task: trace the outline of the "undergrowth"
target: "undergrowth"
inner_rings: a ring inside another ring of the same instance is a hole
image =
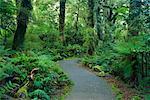
[[[49,100],[53,98],[57,98],[57,95],[62,96],[66,94],[62,91],[67,87],[70,87],[72,83],[68,78],[67,76],[62,70],[57,63],[56,63],[52,61],[53,59],[51,55],[42,54],[40,53],[36,53],[32,51],[13,52],[8,50],[6,54],[5,51],[7,50],[2,49],[0,50],[5,52],[3,53],[0,57],[0,98],[3,99],[17,98],[32,99],[38,100],[40,99]],[[11,53],[8,54],[8,51],[9,52]]]
[[[149,55],[150,51],[149,44],[150,44],[149,37],[150,39],[149,35],[143,34],[140,35],[135,37],[133,37],[127,40],[117,40],[113,43],[109,42],[102,45],[100,45],[95,49],[97,49],[95,55],[90,56],[88,55],[83,58],[82,59],[82,63],[95,71],[97,71],[101,77],[106,77],[110,74],[114,75],[122,80],[133,88],[133,87],[140,91],[142,96],[148,94],[150,90],[148,89],[150,80],[149,75],[150,75],[149,70]],[[142,70],[144,70],[141,68],[145,68],[145,69],[144,73]],[[138,99],[132,99],[135,100],[140,100]]]

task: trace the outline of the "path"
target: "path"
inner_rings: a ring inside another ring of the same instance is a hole
[[[79,66],[77,62],[78,60],[76,59],[74,60],[67,60],[61,61],[59,62],[62,67],[66,73],[68,73],[69,76],[74,83],[73,89],[72,90],[70,94],[67,98],[67,100],[115,100],[111,90],[111,88],[107,83],[106,81],[101,78],[98,77],[94,74]]]

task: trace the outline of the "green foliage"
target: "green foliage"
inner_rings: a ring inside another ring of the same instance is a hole
[[[86,57],[82,59],[83,64],[89,66],[87,65],[93,64],[91,65],[95,65],[99,64],[99,58],[101,57],[97,56],[92,56],[94,57]],[[91,67],[91,66],[90,65],[90,67]]]
[[[68,57],[79,56],[83,54],[84,52],[84,47],[83,49],[80,45],[76,44],[74,45],[68,45],[64,50],[64,55],[66,55]]]
[[[50,100],[50,98],[46,92],[42,90],[38,89],[34,91],[29,94],[31,98],[36,100],[40,99],[45,100]]]
[[[82,58],[82,63],[87,66],[91,68],[93,70],[97,72],[98,72],[98,76],[103,77],[108,76],[108,75],[111,71],[111,70],[105,62],[105,60],[102,58],[98,56],[94,56],[90,58],[88,56],[86,59],[86,56],[83,60]],[[101,60],[104,61],[104,62],[101,62]]]
[[[112,85],[112,89],[115,93],[116,97],[116,100],[122,100],[123,99],[123,95],[120,89],[118,88],[114,85]]]
[[[66,44],[74,45],[75,44],[83,45],[84,41],[84,35],[81,31],[82,29],[81,25],[78,30],[75,30],[74,26],[68,26],[65,34],[65,38]]]
[[[15,90],[19,85],[15,83],[13,83],[10,81],[8,82],[3,86],[0,87],[0,97],[1,97],[5,94],[7,93],[11,95],[13,95],[13,90]]]
[[[142,61],[141,55],[147,53],[149,53],[149,42],[148,44],[149,38],[149,34],[141,34],[141,35],[129,38],[127,39],[129,40],[119,40],[114,43],[104,43],[103,45],[99,45],[99,47],[95,49],[97,50],[96,55],[84,57],[82,60],[82,63],[87,66],[88,66],[96,71],[100,72],[99,73],[99,76],[103,76],[107,75],[107,72],[109,72],[109,74],[112,74],[116,76],[120,76],[118,77],[124,80],[124,81],[129,83],[133,81],[132,78],[135,77],[139,80],[137,82],[139,88],[145,90],[144,87],[147,87],[146,83],[147,84],[149,84],[149,79],[148,77],[144,78],[142,78],[142,74],[141,70],[142,66]],[[147,57],[149,60],[149,56],[143,55],[143,57]],[[131,59],[133,56],[137,58],[135,59]],[[133,76],[133,73],[136,73],[136,76]],[[147,61],[145,60],[143,62],[144,63]],[[132,67],[135,66],[135,68]],[[150,89],[146,89],[147,90],[149,90]]]
[[[116,47],[115,45],[114,48],[118,53],[125,55],[131,55],[129,54],[143,51],[149,51],[150,48],[148,46],[146,42],[148,41],[149,36],[145,34],[146,35],[141,35],[134,37],[130,38],[127,42],[123,41],[121,41],[123,42],[119,41],[116,43]]]
[[[11,32],[12,27],[15,28],[13,27],[15,23],[14,23],[13,19],[14,21],[14,16],[13,16],[15,13],[16,8],[14,4],[13,0],[6,0],[8,1],[4,0],[1,0],[0,3],[1,4],[0,9],[1,10],[0,17],[2,18],[1,21],[0,27],[1,25],[0,29],[3,29],[9,31],[7,32]],[[0,35],[2,35],[1,33]]]
[[[94,34],[94,30],[90,28],[86,28],[86,29],[82,31],[86,33],[85,34],[84,41],[85,41],[83,45],[87,50],[86,50],[88,54],[90,54],[88,53],[94,54],[95,49],[98,43],[98,37]]]
[[[2,86],[3,86],[0,92],[3,94],[9,95],[13,97],[19,97],[24,94],[26,99],[30,93],[32,94],[31,97],[34,98],[34,95],[40,98],[45,98],[47,99],[46,93],[48,96],[57,95],[58,91],[63,90],[63,88],[67,87],[72,84],[71,83],[71,82],[66,75],[60,68],[59,65],[52,61],[51,60],[50,55],[41,55],[40,53],[38,54],[32,51],[24,51],[22,52],[18,52],[11,55],[11,53],[9,58],[6,54],[6,56],[2,56],[2,60],[0,64],[0,82],[2,82]],[[32,82],[30,78],[29,80],[29,76],[34,68],[40,69],[34,74],[33,84]],[[10,94],[13,90],[10,89],[16,89],[19,91],[15,91],[11,94]],[[40,89],[42,91],[36,91],[36,89]],[[9,83],[6,82],[9,81]],[[46,91],[45,92],[41,92],[44,91]]]
[[[14,96],[17,98],[24,98],[22,99],[28,98],[28,94],[27,89],[28,91],[28,86],[29,80],[26,84],[25,82],[25,85],[24,85],[18,89],[18,90],[15,94]]]
[[[15,17],[14,17],[16,9],[15,5],[13,0],[1,0],[0,3],[0,12],[1,10],[0,17],[1,18],[0,25],[0,40],[3,45],[6,45],[7,41],[7,37],[10,37],[14,31],[15,26],[16,24],[14,20],[15,20]]]
[[[145,94],[147,95],[144,95],[145,100],[149,100],[150,99],[150,95],[149,94]]]
[[[125,79],[126,77],[127,79],[131,78],[131,76],[133,72],[136,69],[132,69],[132,65],[133,67],[135,63],[136,63],[141,66],[139,62],[143,59],[138,59],[131,62],[131,60],[129,59],[131,55],[136,55],[137,58],[139,58],[143,51],[144,52],[149,52],[150,49],[147,43],[149,36],[150,35],[148,35],[144,34],[146,35],[141,35],[134,37],[131,38],[127,41],[122,41],[122,42],[120,41],[115,44],[117,45],[114,45],[114,48],[115,52],[119,54],[119,55],[116,59],[113,64],[113,70],[116,72],[118,72],[119,69],[120,73],[119,76],[122,72]],[[140,73],[140,69],[139,67],[138,69],[139,71],[136,73]],[[141,76],[136,76],[139,77]]]
[[[41,88],[44,84],[43,85],[42,77],[38,74],[37,74],[34,80],[34,83],[33,84],[35,88]]]
[[[102,66],[97,66],[99,65],[92,67],[94,69],[92,70],[103,71],[104,67]]]
[[[14,37],[10,34],[15,33],[16,27],[16,16],[18,9],[17,9],[15,0],[1,0],[0,3],[1,4],[0,9],[1,10],[0,17],[0,35],[1,45],[5,45],[5,47],[0,46],[0,82],[2,82],[3,87],[6,87],[6,94],[9,95],[7,92],[11,91],[12,85],[10,84],[19,84],[18,90],[30,80],[29,78],[30,72],[35,68],[39,69],[34,75],[34,79],[31,84],[28,85],[27,93],[31,94],[31,99],[45,99],[49,96],[55,95],[59,92],[58,90],[72,83],[71,82],[66,75],[59,67],[54,61],[62,60],[62,59],[75,56],[78,57],[82,57],[82,63],[94,70],[99,72],[99,76],[105,76],[109,73],[118,76],[127,82],[132,79],[133,72],[136,72],[136,76],[140,85],[139,87],[143,89],[149,83],[150,77],[142,78],[141,71],[142,59],[145,65],[146,60],[150,61],[149,60],[149,55],[145,55],[150,52],[150,46],[149,23],[150,19],[149,14],[148,0],[143,0],[142,2],[136,3],[137,5],[142,3],[140,10],[133,7],[134,9],[132,13],[128,0],[96,0],[94,7],[93,13],[94,13],[93,19],[95,24],[95,28],[91,28],[86,24],[90,22],[88,22],[87,17],[89,13],[88,4],[87,0],[68,0],[66,8],[65,26],[64,30],[66,46],[61,43],[59,28],[59,0],[32,0],[33,9],[33,13],[29,16],[32,17],[28,26],[25,42],[25,51],[19,52],[13,51],[7,47],[11,47],[12,40],[10,39]],[[128,30],[140,31],[139,32],[138,36],[128,37],[129,33]],[[97,34],[98,36],[97,28],[99,28],[103,35],[104,40],[99,40]],[[130,14],[133,15],[140,12],[139,16],[130,16],[135,18],[131,19],[127,16]],[[140,53],[144,53],[144,58],[143,60]],[[121,99],[122,98],[122,94],[119,94],[118,98]],[[20,9],[23,10],[26,14],[26,10]],[[99,14],[98,18],[96,14]],[[7,37],[11,37],[7,40]],[[130,59],[134,57],[136,59]],[[98,23],[100,25],[97,27]],[[85,56],[83,59],[83,54]],[[89,54],[88,56],[85,54]],[[148,73],[149,76],[149,70]]]
[[[130,99],[133,100],[141,100],[141,97],[137,96],[134,96]]]

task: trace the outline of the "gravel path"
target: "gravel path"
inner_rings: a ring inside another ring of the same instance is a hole
[[[113,94],[112,93],[111,88],[107,83],[106,81],[101,78],[97,77],[96,75],[91,72],[90,72],[83,68],[78,65],[78,60],[76,59],[72,60],[68,60],[60,61],[59,63],[66,73],[68,73],[68,74],[70,78],[74,83],[74,85],[70,94],[67,98],[66,100],[116,100],[113,98],[115,98]]]

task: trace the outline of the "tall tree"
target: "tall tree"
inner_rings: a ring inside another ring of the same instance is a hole
[[[14,37],[12,49],[17,50],[22,49],[23,47],[24,40],[27,27],[27,26],[29,19],[30,12],[32,9],[32,7],[31,0],[23,0],[19,1],[21,0],[16,0],[16,4],[19,8],[18,7],[19,11],[18,9],[17,22],[17,27]]]
[[[66,0],[60,0],[60,8],[59,21],[59,30],[61,34],[61,39],[64,45],[65,43],[64,31],[65,23],[65,8]]]
[[[95,25],[94,16],[94,2],[96,1],[92,0],[88,0],[87,4],[88,2],[88,15],[87,20],[88,20],[87,24],[89,28],[94,29],[94,23]],[[94,36],[95,36],[93,31],[90,31],[89,33],[90,37],[89,35],[89,42],[88,40],[89,46],[87,50],[87,52],[89,55],[93,55],[95,50],[95,41],[93,40],[96,40]]]
[[[129,28],[128,27],[129,33],[133,36],[139,35],[138,34],[140,30],[139,31],[140,27],[139,28],[140,21],[139,23],[141,10],[142,5],[142,1],[140,0],[130,0],[129,14],[129,18],[128,22]]]
[[[95,13],[96,17],[95,15],[96,19],[96,29],[98,37],[100,40],[103,40],[103,36],[102,27],[102,17],[101,12],[100,12],[102,8],[101,1],[102,0],[97,0],[95,3],[95,11],[96,15]]]
[[[103,13],[105,24],[105,30],[104,30],[106,34],[107,32],[108,40],[110,40],[112,43],[114,41],[113,32],[115,29],[115,24],[114,26],[116,19],[116,15],[117,17],[118,13],[114,11],[118,6],[119,5],[115,5],[115,3],[111,1],[113,0],[103,0]]]
[[[128,26],[129,36],[136,36],[138,35],[140,31],[140,26],[139,28],[140,24],[140,16],[142,4],[142,1],[140,0],[130,0],[129,15]],[[137,75],[137,65],[138,67],[137,63],[138,65],[137,60],[137,54],[133,53],[134,54],[130,55],[128,59],[130,60],[133,65],[132,66],[132,72],[131,81],[133,81],[137,86],[138,81],[138,77],[136,77]]]
[[[76,14],[75,27],[77,33],[78,31],[78,26],[79,18],[80,6],[80,0],[78,0],[77,5],[77,10]]]
[[[94,26],[94,0],[88,0],[88,7],[89,11],[88,16],[88,27],[89,25],[92,29]]]

